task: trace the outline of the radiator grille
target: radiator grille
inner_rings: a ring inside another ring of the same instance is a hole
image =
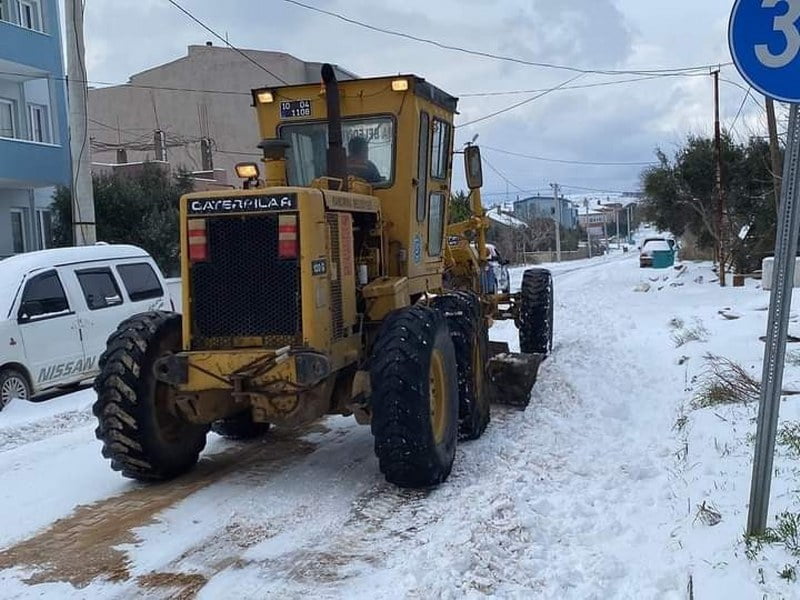
[[[300,269],[298,259],[284,260],[278,258],[278,213],[260,216],[208,218],[207,223],[208,261],[193,265],[191,274],[193,331],[193,346],[199,348],[214,348],[231,347],[233,337],[265,337],[264,344],[284,345],[302,341],[300,294]]]
[[[340,251],[340,241],[339,220],[338,213],[328,213],[326,217],[328,225],[329,237],[328,247],[330,248],[332,265],[330,281],[332,332],[334,339],[340,339],[344,337],[344,333],[342,299],[342,286],[341,277],[342,269]]]

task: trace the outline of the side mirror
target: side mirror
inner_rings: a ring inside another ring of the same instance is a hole
[[[18,315],[18,320],[22,322],[26,322],[33,318],[44,314],[44,305],[39,301],[32,301],[25,301],[20,308]]]
[[[480,150],[478,146],[467,146],[464,151],[465,157],[465,170],[468,188],[472,190],[481,188],[483,184],[482,169]]]

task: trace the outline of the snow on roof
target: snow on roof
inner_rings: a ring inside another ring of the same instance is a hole
[[[19,254],[0,260],[0,319],[6,318],[14,301],[20,282],[30,275],[39,271],[67,264],[126,258],[144,258],[149,256],[146,251],[135,246],[127,245],[119,245],[99,244],[93,246],[73,247],[52,249]]]
[[[495,207],[486,211],[486,216],[493,221],[512,228],[519,229],[527,227],[526,223],[509,214],[502,212],[500,207]]]

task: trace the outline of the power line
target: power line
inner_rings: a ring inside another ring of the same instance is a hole
[[[514,183],[507,177],[490,163],[485,157],[482,157],[482,161],[494,172],[509,185],[515,188],[519,191],[525,193],[524,189]]]
[[[647,166],[656,164],[656,161],[628,162],[609,162],[587,161],[573,160],[550,158],[514,152],[501,149],[490,146],[481,145],[481,148],[487,150],[498,153],[516,157],[545,162],[564,164],[590,166]]]
[[[747,91],[743,97],[741,103],[731,126],[730,129],[731,135],[736,131],[736,127],[737,123],[749,96],[751,90],[747,90]]]
[[[734,86],[738,88],[746,93],[746,97],[749,97],[759,108],[762,112],[766,113],[766,108],[754,97],[752,92],[752,88],[748,88],[734,81],[724,78],[720,78],[720,82],[721,81]]]
[[[233,50],[268,74],[270,75],[282,83],[288,85],[288,82],[269,70],[244,52],[230,43],[226,39],[216,32],[189,11],[183,7],[174,0],[166,0],[171,4],[199,25]]]
[[[472,125],[495,117],[515,109],[532,102],[560,89],[583,76],[583,74],[579,74],[563,82],[557,86],[544,91],[530,98],[473,120],[460,124],[455,127],[457,129]]]
[[[559,90],[574,90],[604,87],[639,82],[658,80],[668,77],[706,77],[706,73],[678,73],[667,75],[652,75],[644,77],[639,77],[613,81],[600,82],[570,86],[564,86]],[[462,94],[458,94],[459,99],[470,98],[477,98],[501,96],[528,94],[546,91],[546,88],[542,89],[516,90],[493,92],[479,92]]]
[[[668,69],[615,70],[611,69],[587,69],[551,63],[533,61],[455,46],[435,40],[377,26],[360,21],[339,13],[327,10],[295,0],[282,0],[285,2],[312,11],[329,16],[358,27],[385,34],[435,46],[441,49],[450,50],[481,57],[529,66],[569,71],[582,74],[617,75],[643,75],[676,73],[688,71],[708,70],[711,65],[705,65]],[[727,67],[733,63],[724,63]]]

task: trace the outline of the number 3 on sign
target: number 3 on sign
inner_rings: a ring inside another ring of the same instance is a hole
[[[764,66],[777,69],[785,67],[794,61],[800,52],[800,31],[796,23],[800,17],[800,0],[762,0],[762,8],[774,8],[783,2],[787,4],[789,8],[785,15],[776,16],[774,20],[774,31],[782,34],[786,39],[786,47],[784,51],[774,55],[767,44],[760,44],[755,47],[757,58]]]

